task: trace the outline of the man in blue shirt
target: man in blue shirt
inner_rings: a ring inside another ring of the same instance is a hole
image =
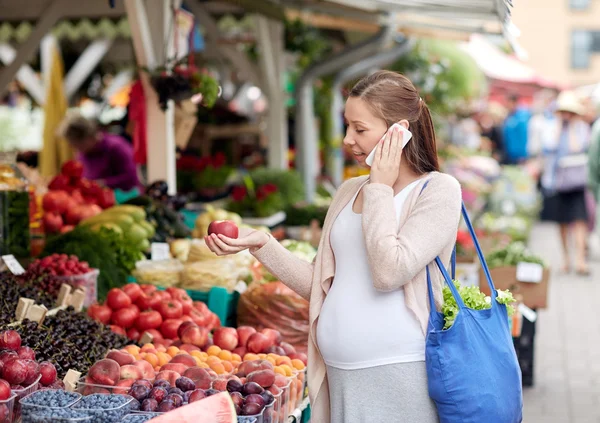
[[[531,117],[531,112],[527,109],[519,105],[519,96],[513,95],[508,98],[508,104],[509,114],[505,120],[503,128],[504,150],[504,154],[505,164],[517,164],[528,158],[527,146],[528,132],[528,124]]]

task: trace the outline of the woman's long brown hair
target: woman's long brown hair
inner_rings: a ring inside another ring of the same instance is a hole
[[[382,70],[365,77],[354,86],[349,95],[363,100],[369,105],[375,114],[385,120],[388,126],[405,118],[409,123],[409,128],[413,135],[411,140],[404,149],[402,156],[414,172],[419,175],[429,172],[439,170],[435,132],[433,123],[429,109],[410,80],[401,74],[390,71]]]

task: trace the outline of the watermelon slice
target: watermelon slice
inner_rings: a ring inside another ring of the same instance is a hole
[[[149,423],[196,423],[200,421],[204,423],[237,423],[237,418],[234,405],[228,392],[223,392],[184,406],[164,414],[149,421]]]

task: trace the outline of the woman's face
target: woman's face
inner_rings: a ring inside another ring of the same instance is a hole
[[[367,157],[375,147],[388,129],[387,123],[381,118],[374,115],[367,103],[357,97],[349,97],[346,103],[344,117],[347,124],[347,128],[343,143],[346,148],[350,149],[354,157],[361,166],[367,166],[365,162]]]

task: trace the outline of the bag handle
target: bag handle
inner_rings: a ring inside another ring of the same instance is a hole
[[[466,308],[466,307],[457,289],[449,275],[444,265],[438,255],[435,259],[435,261],[444,278],[445,283],[449,288],[460,310]],[[433,291],[431,278],[429,268],[430,267],[426,266],[427,286],[429,295],[430,311],[436,310]]]
[[[483,253],[471,222],[468,215],[464,201],[461,206],[462,210],[462,215],[475,246],[477,254],[486,278],[491,293],[491,297],[494,299],[498,296],[494,285],[492,280],[490,272]],[[456,275],[456,245],[455,245],[452,252],[451,259],[451,270],[452,280],[454,280]]]

